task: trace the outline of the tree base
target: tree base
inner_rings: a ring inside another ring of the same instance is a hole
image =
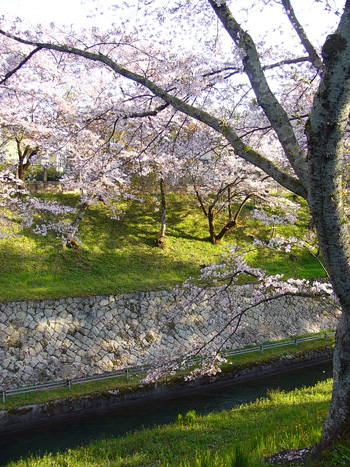
[[[164,236],[158,236],[155,241],[155,246],[159,247],[160,248],[165,249],[166,245],[166,237]]]

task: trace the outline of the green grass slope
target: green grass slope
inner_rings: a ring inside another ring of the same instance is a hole
[[[300,220],[296,226],[280,226],[273,229],[247,217],[252,206],[246,205],[239,226],[228,234],[220,245],[212,245],[209,241],[207,222],[191,195],[168,194],[167,244],[165,249],[156,248],[154,242],[160,228],[160,213],[155,211],[155,204],[152,196],[144,196],[145,202],[129,201],[117,206],[124,211],[119,221],[109,218],[109,209],[101,204],[89,208],[81,225],[79,235],[82,245],[76,250],[66,249],[59,254],[60,239],[51,231],[46,237],[35,235],[28,229],[13,240],[1,239],[0,244],[0,266],[1,270],[0,301],[55,298],[79,296],[112,294],[170,288],[189,277],[195,277],[199,274],[201,266],[218,262],[227,244],[237,244],[250,251],[247,256],[252,265],[265,268],[272,274],[283,273],[289,276],[311,278],[324,276],[319,264],[307,251],[295,250],[292,255],[270,250],[258,250],[252,247],[252,238],[258,238],[267,242],[276,232],[284,236],[302,236],[306,232],[309,219],[307,210],[302,206],[299,212]],[[74,205],[78,202],[76,195],[54,195],[59,202]],[[217,225],[225,220],[220,218]]]

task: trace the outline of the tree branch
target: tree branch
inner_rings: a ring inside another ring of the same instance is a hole
[[[289,20],[309,55],[309,60],[312,64],[317,70],[319,72],[322,66],[322,61],[315,49],[309,40],[303,28],[297,19],[290,0],[281,0],[284,8]]]
[[[41,47],[37,47],[27,56],[12,70],[7,73],[6,73],[4,78],[0,80],[0,84],[3,84],[30,60],[37,52],[41,50]]]
[[[225,1],[219,7],[215,0],[208,0],[215,13],[238,48],[243,51],[244,55],[243,62],[244,70],[250,81],[260,106],[261,106],[275,131],[289,161],[302,184],[307,188],[307,168],[305,155],[300,147],[286,112],[283,108],[270,88],[265,76],[255,44],[252,38],[240,25],[233,16]]]
[[[261,68],[264,70],[272,69],[281,66],[299,63],[311,61],[309,56],[305,56],[303,57],[299,57],[292,59],[288,59],[282,60],[273,64],[265,65]],[[221,68],[217,70],[214,70],[210,72],[208,72],[202,75],[203,78],[207,77],[215,75],[215,74],[219,74],[225,71],[231,71],[231,73],[227,74],[224,78],[226,79],[231,76],[240,73],[244,72],[244,70],[228,66],[228,67]]]
[[[272,129],[272,126],[270,125],[266,125],[268,126],[254,128],[248,131],[239,137],[244,138],[249,135],[259,131],[263,131]],[[307,118],[309,118],[309,114],[303,114],[303,115],[291,117],[290,120],[290,121],[299,120]]]
[[[126,115],[122,117],[123,119],[134,118],[140,118],[150,116],[155,116],[160,112],[169,106],[168,102],[159,106],[153,110],[142,112],[136,112]]]

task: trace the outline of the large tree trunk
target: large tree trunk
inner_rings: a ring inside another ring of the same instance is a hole
[[[340,437],[349,437],[350,419],[350,267],[350,241],[348,221],[343,209],[343,170],[342,163],[344,147],[344,136],[350,109],[350,3],[349,0],[336,34],[329,35],[322,51],[325,65],[319,89],[315,97],[310,119],[306,127],[308,140],[308,169],[309,189],[308,202],[315,224],[320,247],[324,262],[335,292],[339,299],[343,312],[336,336],[334,356],[334,372],[333,393],[330,410],[324,425],[320,445],[325,448]]]
[[[331,404],[323,429],[321,438],[320,447],[324,448],[334,443],[339,438],[343,438],[348,439],[350,431],[350,319],[348,310],[343,312],[337,331],[335,340],[333,368],[333,388]]]

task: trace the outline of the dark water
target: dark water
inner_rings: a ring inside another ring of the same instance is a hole
[[[123,409],[117,409],[105,414],[91,416],[67,421],[50,426],[39,427],[18,433],[0,435],[0,465],[4,466],[9,461],[27,457],[31,454],[42,454],[46,452],[57,452],[89,443],[90,441],[110,437],[117,437],[144,427],[166,424],[175,421],[179,413],[184,414],[190,410],[195,410],[197,414],[203,415],[224,410],[229,410],[238,405],[251,402],[266,396],[268,389],[278,389],[288,391],[305,386],[311,386],[322,380],[332,377],[332,362],[328,362],[320,364],[312,365],[297,370],[281,373],[276,375],[214,389],[209,389],[191,395],[140,405]]]

